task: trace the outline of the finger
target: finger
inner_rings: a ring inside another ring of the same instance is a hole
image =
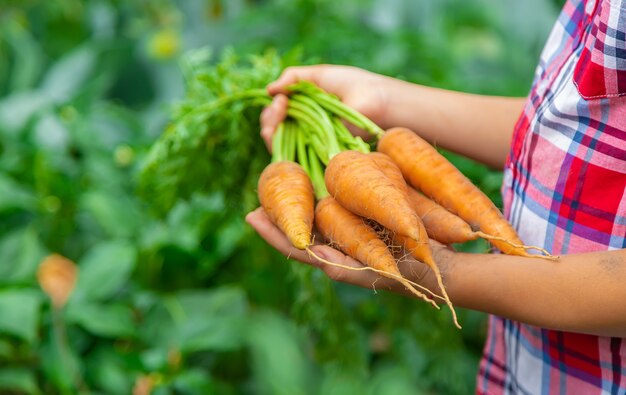
[[[285,95],[280,94],[275,97],[270,105],[263,110],[260,117],[261,129],[261,135],[269,151],[272,152],[272,139],[279,124],[285,120],[287,114],[288,100]]]
[[[382,289],[393,290],[397,292],[401,292],[403,287],[398,285],[396,281],[384,277],[370,270],[361,270],[365,267],[360,262],[344,254],[337,250],[325,245],[319,245],[311,248],[312,251],[327,262],[318,261],[318,266],[325,272],[327,276],[333,280],[371,289]],[[351,270],[350,268],[359,270]]]
[[[295,248],[281,230],[273,224],[263,209],[260,207],[246,215],[246,220],[257,232],[264,239],[273,247],[286,256],[291,259],[294,259],[304,263],[311,264],[313,261],[306,252]]]
[[[373,271],[365,270],[350,270],[349,268],[361,269],[365,266],[356,260],[326,245],[314,245],[311,249],[316,255],[328,262],[320,261],[310,255],[305,251],[299,250],[293,247],[285,235],[271,221],[262,208],[258,208],[246,215],[246,221],[271,245],[284,255],[295,260],[318,267],[323,270],[328,277],[334,280],[370,289],[384,289],[408,296],[413,296],[405,287],[395,280],[383,277]]]
[[[319,64],[312,66],[305,66],[289,67],[284,70],[277,80],[271,83],[267,86],[267,90],[270,95],[274,95],[280,93],[287,94],[288,92],[286,88],[290,85],[294,84],[300,81],[309,81],[319,85],[319,76],[321,68]]]

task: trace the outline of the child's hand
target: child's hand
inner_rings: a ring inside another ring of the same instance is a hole
[[[263,111],[261,118],[261,134],[269,149],[271,149],[271,140],[276,128],[284,119],[286,115],[287,100],[286,95],[288,86],[303,80],[309,81],[314,83],[326,91],[339,97],[343,102],[366,116],[379,125],[384,125],[384,115],[386,111],[387,95],[385,87],[385,77],[356,67],[327,65],[288,67],[276,81],[268,85],[267,89],[270,94],[275,96],[274,102]],[[353,134],[368,138],[368,134],[355,128],[350,128]]]
[[[355,271],[326,264],[317,260],[304,251],[294,248],[284,234],[270,220],[261,207],[247,215],[246,220],[267,242],[287,257],[320,268],[333,280],[347,283],[370,289],[385,289],[400,294],[415,297],[395,280],[384,278],[369,270]],[[411,281],[421,284],[434,292],[439,293],[433,272],[425,265],[411,258],[406,254],[400,254],[398,266],[404,276]],[[360,262],[327,245],[317,243],[310,249],[325,260],[338,264],[355,268],[362,268],[363,266]],[[441,269],[445,271],[445,262],[448,254],[453,252],[446,247],[436,242],[430,242]],[[318,234],[315,240],[321,240]]]

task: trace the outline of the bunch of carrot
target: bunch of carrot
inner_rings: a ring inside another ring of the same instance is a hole
[[[384,131],[366,117],[343,104],[338,98],[323,91],[313,84],[302,82],[291,87],[286,120],[280,125],[273,142],[272,163],[265,168],[258,180],[258,198],[269,217],[287,236],[295,248],[310,251],[314,227],[324,239],[364,265],[360,270],[370,270],[400,283],[412,293],[437,307],[434,298],[444,300],[451,309],[457,327],[457,319],[429,244],[429,238],[445,244],[461,243],[481,237],[487,239],[503,253],[534,257],[543,255],[530,255],[514,230],[491,201],[433,147],[410,130],[399,128]],[[271,54],[253,58],[249,65],[241,64],[232,53],[215,66],[207,67],[191,62],[187,99],[179,106],[174,120],[148,153],[141,172],[140,190],[161,211],[168,211],[179,198],[188,198],[197,191],[223,189],[244,190],[231,174],[206,175],[211,169],[245,165],[250,174],[255,174],[256,165],[265,166],[261,145],[251,140],[251,133],[258,130],[258,110],[272,101],[266,90],[259,88],[276,79],[285,64]],[[435,275],[441,296],[403,277],[393,253],[398,247],[427,265]],[[372,134],[371,145],[353,136],[345,125],[345,121]],[[370,152],[374,146],[378,152]]]
[[[272,163],[265,168],[258,182],[259,201],[270,218],[286,235],[294,247],[314,254],[309,248],[312,244],[314,227],[327,241],[380,275],[399,281],[412,293],[438,307],[431,297],[443,299],[451,309],[455,325],[460,327],[429,244],[429,238],[446,244],[467,242],[482,236],[504,253],[523,256],[531,256],[519,237],[492,202],[432,146],[408,129],[394,128],[385,132],[360,114],[347,107],[333,96],[308,83],[300,83],[292,87],[286,119],[280,126],[274,138]],[[429,267],[434,273],[441,293],[441,297],[403,277],[392,254],[393,246],[401,246],[409,254]],[[377,141],[377,152],[370,152],[369,145],[349,133],[342,119],[370,132]],[[382,228],[393,237],[381,237]]]

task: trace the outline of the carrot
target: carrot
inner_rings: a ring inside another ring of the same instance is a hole
[[[414,187],[422,191],[438,203],[467,222],[472,228],[498,238],[490,240],[492,244],[506,254],[530,257],[538,257],[528,253],[527,249],[531,248],[540,249],[544,254],[551,256],[548,252],[540,248],[525,246],[513,228],[490,199],[432,146],[409,129],[403,128],[394,128],[387,131],[378,142],[377,150],[386,154],[397,164],[406,180]]]
[[[437,307],[435,303],[425,295],[414,288],[409,281],[403,278],[397,266],[396,261],[384,242],[379,238],[377,234],[363,219],[344,208],[333,197],[326,197],[318,202],[315,211],[315,225],[320,234],[329,242],[351,257],[366,265],[385,277],[399,281],[412,293]]]
[[[267,213],[273,223],[283,231],[294,247],[303,250],[311,245],[312,229],[314,218],[314,200],[313,189],[310,179],[301,166],[294,162],[288,161],[272,162],[266,167],[259,178],[258,187],[258,194],[261,205]]]
[[[445,288],[440,270],[433,257],[429,243],[421,243],[401,235],[394,236],[394,244],[398,244],[405,248],[412,256],[421,262],[425,263],[433,272],[444,299],[446,303],[451,310],[455,324],[460,330],[455,310]],[[413,189],[407,186],[400,170],[390,157],[379,152],[369,154],[384,173],[394,184],[397,188],[408,191],[410,201],[413,208],[415,207],[413,196],[417,192]],[[420,240],[428,240],[428,229],[423,219],[420,223]],[[459,219],[459,221],[464,222],[459,218],[448,212],[449,215]],[[419,215],[420,211],[414,210]]]
[[[393,160],[387,155],[383,153],[379,152],[372,152],[368,154],[373,159],[379,168],[393,183],[397,188],[404,191],[408,191],[408,186],[400,170]]]
[[[422,220],[426,229],[428,236],[433,239],[445,244],[459,243],[463,243],[481,238],[489,240],[499,240],[499,237],[489,235],[479,231],[475,231],[462,219],[449,211],[413,188],[409,188],[409,197],[413,208]]]
[[[400,170],[390,157],[380,152],[375,152],[370,154],[385,173],[400,188],[406,188],[408,193],[410,202],[413,209],[418,215],[422,221],[428,237],[445,244],[460,243],[475,240],[480,237],[487,239],[493,239],[494,237],[479,231],[473,231],[469,225],[464,220],[450,212],[435,202],[413,188],[407,186]]]
[[[344,207],[355,214],[375,221],[395,233],[409,237],[417,241],[428,242],[422,236],[419,225],[421,221],[411,208],[406,191],[397,188],[391,180],[387,178],[370,155],[354,151],[345,151],[331,158],[325,172],[325,183],[329,193]]]

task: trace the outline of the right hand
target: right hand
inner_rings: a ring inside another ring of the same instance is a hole
[[[312,82],[324,90],[339,97],[344,103],[369,118],[380,126],[384,128],[384,114],[386,113],[387,95],[385,88],[385,77],[359,68],[348,66],[323,65],[291,67],[285,69],[278,79],[267,86],[268,94],[275,96],[272,103],[261,113],[261,134],[267,146],[271,150],[272,137],[277,127],[286,117],[287,101],[286,95],[288,86],[303,80]],[[349,124],[348,126],[352,133],[367,139],[370,135]]]

